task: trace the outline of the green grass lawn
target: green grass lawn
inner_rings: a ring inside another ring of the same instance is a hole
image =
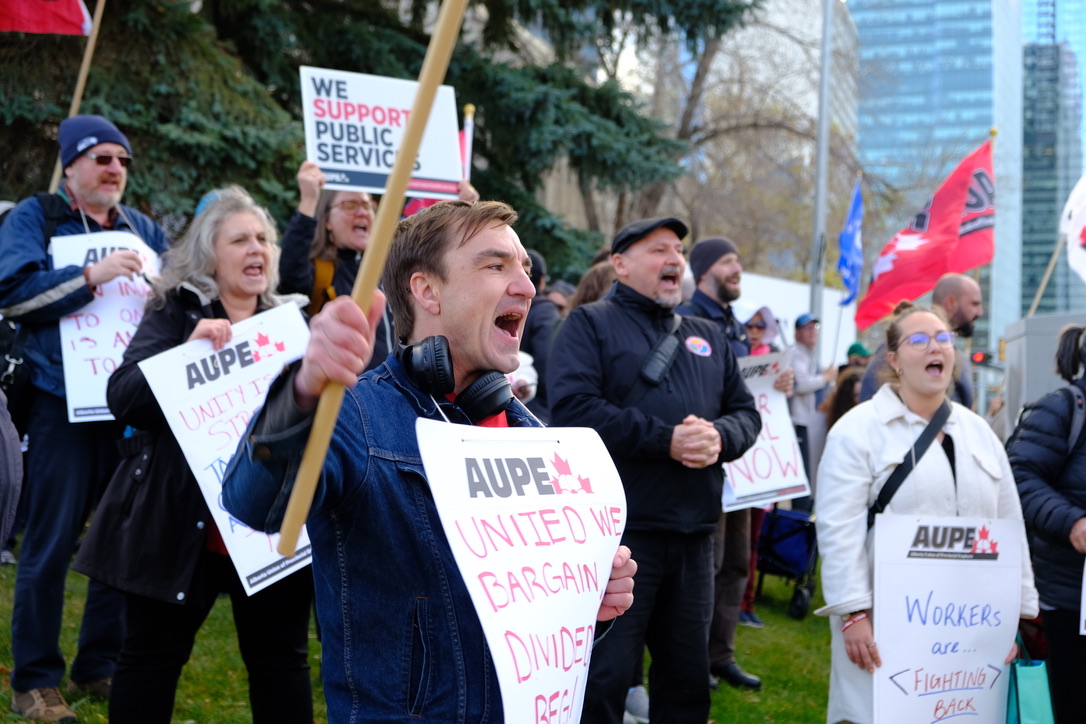
[[[740,626],[737,633],[736,660],[743,669],[760,677],[763,682],[762,690],[757,692],[734,689],[723,683],[712,694],[711,721],[723,724],[824,724],[826,714],[830,656],[830,635],[827,619],[809,614],[802,620],[791,618],[786,611],[794,588],[783,579],[775,576],[766,576],[762,596],[756,604],[757,615],[766,623],[764,630]],[[815,595],[811,610],[822,604],[820,589]]]
[[[793,589],[783,579],[769,576],[756,610],[767,626],[761,631],[740,626],[737,644],[737,658],[742,667],[764,679],[762,692],[739,691],[723,685],[712,696],[711,721],[739,724],[820,724],[825,721],[829,659],[829,633],[826,620],[809,615],[800,622],[787,616],[787,605]],[[245,670],[237,650],[229,599],[219,599],[198,637],[193,655],[181,678],[173,719],[178,724],[232,724],[250,721]],[[12,565],[0,567],[0,721],[26,721],[10,712],[9,676],[11,664],[10,619],[16,569]],[[70,573],[60,648],[70,660],[75,650],[87,579],[80,574]],[[92,699],[69,701],[83,723],[104,724],[108,721],[106,704]],[[319,678],[320,647],[311,633],[311,662],[313,675],[316,721],[325,722],[325,709]]]

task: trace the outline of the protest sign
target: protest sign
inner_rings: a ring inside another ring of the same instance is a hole
[[[404,133],[419,83],[413,81],[305,66],[300,66],[300,74],[307,159],[319,165],[327,180],[325,188],[383,193]],[[461,166],[454,90],[449,86],[439,86],[408,186],[408,194],[417,197],[457,199]]]
[[[883,665],[875,673],[875,723],[936,722],[962,715],[979,724],[1004,724],[1006,715],[1008,668],[1003,662],[1015,639],[1019,619],[1024,531],[1022,521],[880,515],[875,520],[874,633]]]
[[[576,722],[580,719],[598,612],[626,520],[626,502],[621,480],[597,432],[579,428],[498,428],[467,427],[419,418],[416,428],[421,455],[445,532],[480,619],[498,674],[506,722]]]
[[[130,280],[123,276],[98,286],[94,291],[94,299],[78,311],[63,317],[59,324],[69,422],[114,420],[106,401],[106,387],[109,376],[121,362],[125,351],[141,319],[151,287],[143,276]],[[117,250],[135,250],[143,261],[142,274],[157,277],[159,270],[158,255],[137,236],[129,232],[107,231],[98,233],[53,237],[49,249],[55,269],[74,265],[87,269]]]
[[[233,325],[233,338],[218,352],[207,339],[193,340],[140,362],[140,366],[199,485],[248,595],[309,564],[311,557],[309,540],[303,529],[295,555],[286,558],[277,553],[278,534],[271,535],[252,530],[229,514],[220,502],[223,477],[253,414],[262,406],[269,386],[285,365],[303,356],[310,334],[297,305],[287,303]]]
[[[741,357],[737,360],[748,388],[755,399],[761,418],[762,426],[755,444],[737,460],[724,463],[726,478],[722,499],[724,510],[728,512],[808,495],[810,491],[808,480],[788,408],[786,394],[773,388],[774,383],[791,365],[791,350],[785,352],[767,355]]]

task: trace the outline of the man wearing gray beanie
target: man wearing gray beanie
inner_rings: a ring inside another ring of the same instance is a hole
[[[752,529],[752,511],[744,509],[727,513],[721,512],[714,536],[714,579],[713,614],[709,638],[710,673],[714,680],[719,679],[736,688],[759,690],[762,684],[759,678],[743,670],[735,660],[735,636],[741,613],[741,602],[750,572]],[[682,314],[706,318],[715,323],[727,337],[737,358],[751,354],[750,344],[743,325],[734,315],[730,304],[740,298],[742,267],[739,253],[734,243],[725,237],[712,237],[700,241],[693,246],[689,254],[691,270],[697,286],[692,299],[677,310]],[[775,387],[786,394],[792,394],[793,374],[790,368],[776,380]]]
[[[77,721],[59,689],[66,667],[58,646],[66,576],[71,556],[88,515],[119,462],[115,443],[123,431],[115,422],[69,422],[58,321],[91,303],[96,288],[119,277],[133,278],[143,267],[138,253],[122,248],[84,266],[54,267],[49,247],[51,237],[118,231],[134,234],[159,254],[167,250],[168,240],[159,226],[137,210],[121,204],[133,151],[127,138],[112,122],[92,114],[62,120],[58,138],[64,181],[56,194],[39,193],[17,204],[0,225],[0,314],[18,323],[25,342],[24,356],[33,389],[27,427],[30,442],[26,458],[26,479],[21,502],[25,511],[25,528],[16,576],[12,620],[13,668],[10,681],[14,712],[35,721]],[[93,579],[88,585],[78,651],[69,670],[68,693],[106,698],[123,638],[123,596]]]

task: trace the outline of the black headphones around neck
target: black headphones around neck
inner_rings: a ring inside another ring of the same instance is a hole
[[[451,394],[455,389],[455,379],[448,341],[445,336],[438,335],[426,338],[412,345],[401,346],[399,359],[408,376],[420,390],[436,397]],[[514,396],[508,378],[502,373],[494,370],[487,372],[457,395],[455,403],[468,417],[474,425],[502,411]]]

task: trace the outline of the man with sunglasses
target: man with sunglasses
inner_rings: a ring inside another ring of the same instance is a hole
[[[983,315],[983,301],[980,286],[972,277],[963,274],[952,273],[941,276],[932,292],[932,304],[943,309],[951,329],[960,339],[973,337],[975,321]],[[882,344],[876,351],[867,367],[861,384],[860,402],[872,398],[882,384],[888,366],[886,345]],[[960,353],[957,357],[958,373],[951,391],[951,399],[973,410],[975,397],[972,379],[972,367],[968,355]]]
[[[122,431],[114,422],[68,422],[58,320],[90,303],[96,287],[121,276],[132,278],[141,271],[141,260],[134,250],[113,251],[91,266],[54,267],[49,247],[51,238],[113,230],[133,233],[158,253],[165,252],[169,242],[159,226],[139,211],[120,204],[133,154],[128,140],[115,125],[101,116],[82,115],[63,120],[59,130],[60,159],[65,174],[60,190],[54,195],[38,194],[19,203],[0,225],[0,314],[20,324],[33,391],[28,427],[29,443],[23,501],[26,523],[16,578],[12,624],[13,668],[10,681],[15,712],[35,721],[77,721],[59,689],[66,665],[58,645],[66,575],[73,550],[88,515],[119,461],[115,443]],[[74,695],[107,698],[114,667],[121,645],[123,596],[102,584],[90,580],[77,653],[70,670],[68,692]]]

